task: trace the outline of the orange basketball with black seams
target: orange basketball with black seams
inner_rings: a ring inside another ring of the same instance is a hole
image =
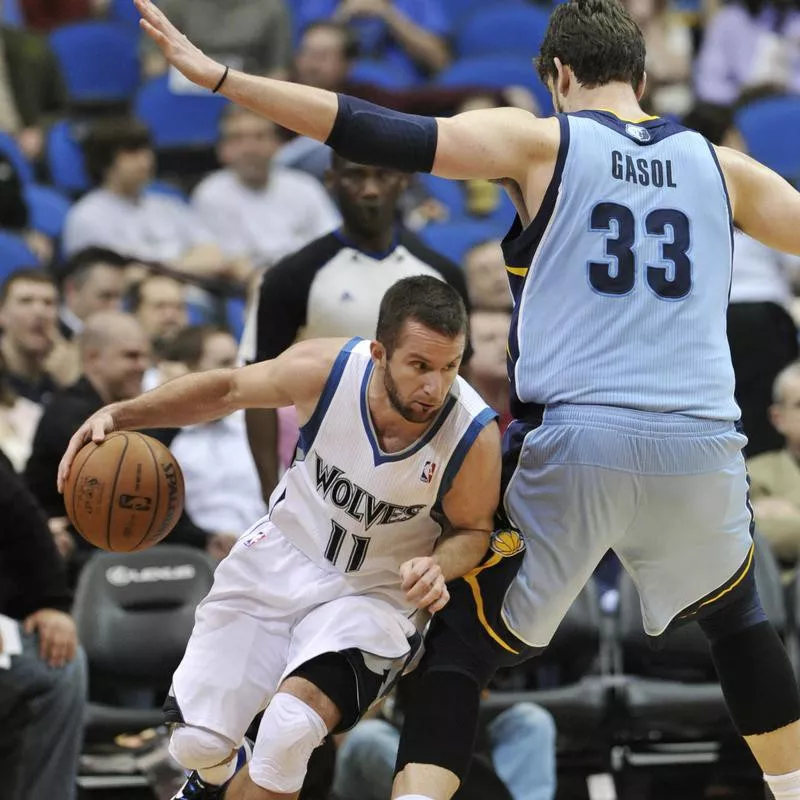
[[[64,499],[68,517],[81,536],[97,547],[107,551],[126,552],[145,549],[159,542],[171,532],[182,513],[184,504],[184,481],[180,466],[168,448],[153,438],[137,432],[111,432],[101,444],[89,443],[80,450],[71,467],[64,489]]]

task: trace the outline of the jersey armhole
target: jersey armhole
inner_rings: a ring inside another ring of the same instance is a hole
[[[310,418],[299,430],[299,445],[304,454],[308,453],[318,432],[324,418],[335,394],[353,349],[363,340],[359,337],[354,337],[347,342],[336,357],[317,404]]]

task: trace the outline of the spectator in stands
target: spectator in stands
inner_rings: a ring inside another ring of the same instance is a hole
[[[47,266],[51,263],[54,251],[54,244],[50,237],[30,227],[30,210],[25,198],[23,182],[14,165],[5,154],[0,153],[0,229],[21,237],[33,255],[30,266]]]
[[[159,0],[159,5],[178,28],[206,53],[236,69],[250,73],[282,78],[286,77],[291,54],[292,42],[291,20],[286,0]],[[151,77],[166,71],[166,63],[158,50],[149,40],[143,43],[145,50],[145,74]]]
[[[170,449],[183,467],[186,509],[195,523],[207,530],[220,532],[215,541],[219,548],[215,555],[223,558],[239,536],[267,511],[262,495],[257,471],[248,445],[244,412],[240,411],[214,422],[182,429],[172,441]],[[164,358],[179,366],[171,375],[235,367],[237,363],[237,343],[228,331],[215,325],[190,326],[178,333],[166,348]],[[225,470],[218,469],[223,462]]]
[[[169,340],[188,324],[188,313],[186,295],[186,286],[176,279],[165,275],[151,274],[132,286],[126,298],[128,310],[134,315],[152,344],[158,344],[160,340]]]
[[[0,352],[0,448],[17,472],[22,472],[30,454],[35,431],[42,412],[42,406],[26,398],[18,396],[11,387],[2,354]]]
[[[96,122],[89,132],[84,147],[88,172],[99,186],[74,205],[68,214],[63,237],[64,252],[68,256],[92,245],[110,248],[136,259],[158,262],[193,277],[239,277],[242,266],[226,259],[210,233],[190,207],[177,198],[159,193],[147,193],[146,189],[154,176],[155,157],[147,128],[134,120],[112,118]]]
[[[506,311],[511,309],[512,300],[507,281],[505,262],[500,240],[490,240],[480,243],[469,249],[463,259],[470,299],[474,307],[485,310]]]
[[[298,171],[274,166],[271,161],[281,143],[273,122],[232,103],[226,110],[221,123],[221,137],[218,149],[219,159],[226,168],[208,176],[196,188],[192,201],[198,214],[229,257],[247,260],[259,267],[269,267],[278,260],[338,226],[340,218],[328,195],[316,180]]]
[[[647,76],[646,101],[656,114],[673,113],[682,114],[689,110],[692,100],[692,90],[691,86],[693,49],[692,32],[682,16],[669,10],[669,0],[624,0],[627,10],[643,32],[646,46],[646,66]]]
[[[723,6],[710,21],[705,31],[702,47],[697,59],[695,73],[695,89],[699,100],[720,104],[733,104],[745,90],[766,86],[794,93],[800,92],[800,11],[791,4],[766,0],[743,0]]]
[[[75,626],[69,614],[71,602],[63,563],[56,550],[44,516],[30,493],[5,459],[0,454],[0,517],[3,521],[0,537],[0,658],[6,662],[0,670],[0,765],[3,785],[2,796],[8,800],[29,800],[49,798],[72,800],[76,797],[78,762],[81,745],[87,681],[85,657],[79,647]]]
[[[63,300],[59,314],[62,333],[67,339],[71,339],[82,330],[84,321],[92,314],[101,311],[121,310],[125,286],[125,270],[129,264],[129,260],[112,250],[98,247],[90,247],[76,253],[66,264],[61,272]]]
[[[800,258],[774,251],[736,229],[730,302],[727,314],[727,330],[736,381],[736,399],[741,409],[744,430],[748,437],[747,455],[751,457],[770,450],[779,450],[782,446],[780,435],[769,422],[768,410],[772,400],[773,384],[778,372],[798,357],[797,329],[788,309],[792,301],[790,276],[800,274]],[[731,109],[703,104],[696,107],[684,120],[684,124],[701,132],[714,144],[727,146],[744,151],[744,141],[735,126]]]
[[[384,60],[408,75],[411,80],[439,72],[450,62],[447,40],[450,30],[448,18],[438,0],[303,0],[299,5],[299,18],[302,25],[316,20],[332,18],[336,21],[345,23],[353,29],[357,37],[361,56],[377,60]]]
[[[17,0],[25,23],[26,28],[41,33],[48,33],[54,29],[67,24],[83,21],[106,13],[110,4],[110,0]]]
[[[358,44],[352,30],[344,23],[331,20],[317,20],[305,27],[294,58],[293,80],[298,83],[352,95],[398,110],[410,113],[444,116],[451,115],[462,101],[474,91],[469,87],[448,88],[431,85],[415,86],[406,90],[390,90],[370,84],[350,80],[348,74],[358,54]],[[330,149],[325,145],[307,137],[294,137],[276,154],[275,163],[300,169],[322,179],[330,164]]]
[[[506,352],[511,315],[509,311],[498,309],[475,308],[470,315],[470,331],[474,352],[473,357],[470,362],[469,377],[471,383],[485,401],[499,414],[501,430],[505,430],[511,419],[509,407],[509,385],[506,361]]]
[[[31,455],[25,470],[26,482],[50,520],[65,518],[64,498],[57,492],[56,479],[58,465],[72,435],[84,419],[106,404],[134,397],[141,392],[144,373],[150,362],[150,346],[142,327],[132,315],[116,311],[99,312],[87,319],[78,340],[80,352],[82,376],[76,383],[56,394],[46,408],[36,432]],[[205,548],[208,542],[208,533],[198,528],[184,514],[169,537],[172,543],[185,543]],[[76,539],[80,546],[75,550],[73,566],[77,571],[92,551],[81,539]],[[174,431],[152,432],[167,444],[176,435]]]
[[[45,38],[29,32],[4,25],[0,27],[0,130],[14,135],[26,156],[32,160],[37,160],[42,152],[44,141],[44,128],[48,120],[64,112],[66,107],[66,95],[58,63]]]
[[[0,326],[2,333],[0,340],[0,351],[5,361],[9,385],[16,394],[37,403],[45,402],[57,388],[57,384],[48,368],[48,360],[58,340],[57,318],[58,312],[58,297],[55,284],[47,274],[34,269],[22,269],[11,273],[0,288]]]
[[[282,261],[265,274],[256,300],[253,304],[243,338],[242,358],[252,362],[276,357],[298,339],[331,336],[373,338],[381,300],[386,290],[403,277],[420,274],[439,276],[458,289],[468,304],[467,292],[463,274],[459,267],[428,248],[398,223],[398,201],[407,184],[408,177],[399,171],[360,165],[335,156],[326,182],[343,218],[342,228],[317,240]],[[278,478],[278,418],[274,410],[259,409],[247,412],[247,429],[265,497],[269,496]],[[290,451],[296,439],[289,432],[292,426],[287,425],[284,443]]]
[[[771,422],[785,439],[785,448],[777,452],[764,453],[748,460],[748,470],[751,482],[750,491],[757,527],[769,541],[777,557],[789,576],[795,571],[800,553],[800,363],[796,362],[786,367],[777,377],[774,384],[774,402],[770,410]]]

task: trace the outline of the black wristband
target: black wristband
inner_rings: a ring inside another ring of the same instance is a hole
[[[222,76],[216,86],[212,89],[212,93],[216,93],[220,90],[224,83],[228,75],[229,71],[229,66],[226,65]]]

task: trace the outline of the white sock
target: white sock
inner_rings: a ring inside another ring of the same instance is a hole
[[[800,800],[800,770],[794,772],[777,776],[765,775],[764,777],[776,800]]]

